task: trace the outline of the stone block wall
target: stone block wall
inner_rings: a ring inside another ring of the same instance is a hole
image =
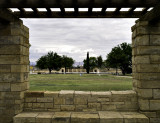
[[[82,111],[86,112],[91,111],[136,111],[138,110],[137,100],[137,96],[135,92],[133,91],[110,91],[104,92],[76,91],[65,91],[61,90],[63,91],[51,92],[47,92],[49,91],[43,92],[25,92],[25,97],[24,110],[27,111]]]
[[[24,93],[29,87],[28,79],[29,65],[29,29],[23,25],[22,20],[18,22],[4,23],[0,23],[0,122],[4,123],[8,123],[12,121],[13,117],[14,116],[19,113],[23,110],[24,102]]]
[[[133,42],[132,43],[133,48],[132,51],[133,76],[133,82],[134,90],[136,90],[138,94],[138,100],[140,111],[150,118],[150,123],[160,123],[160,21],[156,23],[152,24],[147,21],[137,21],[136,25],[132,27],[133,34],[132,37]]]

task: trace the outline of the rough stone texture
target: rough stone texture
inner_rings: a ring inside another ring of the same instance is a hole
[[[70,121],[71,113],[69,112],[55,112],[55,113],[52,118],[52,122],[55,123],[70,123]]]
[[[37,102],[43,102],[41,103],[48,102],[53,102],[53,98],[37,98]]]
[[[83,112],[76,113],[78,112],[73,112],[71,116],[71,123],[99,123],[99,117],[97,113],[81,113]]]
[[[59,91],[49,92],[51,91],[47,91],[45,92],[44,93],[44,97],[53,97],[51,98],[55,97],[58,97],[59,93]]]
[[[160,111],[160,100],[150,100],[150,110],[159,111]]]
[[[45,108],[48,109],[53,109],[53,105],[54,107],[53,103],[45,103]]]
[[[150,123],[160,123],[160,118],[150,118]]]
[[[73,106],[74,102],[74,98],[72,97],[66,97],[65,100],[65,104],[70,105],[72,104]]]
[[[83,105],[87,104],[87,98],[81,97],[75,97],[74,100],[74,104],[78,104]]]
[[[102,111],[115,111],[116,109],[116,105],[112,104],[105,104],[107,105],[102,105]]]
[[[153,89],[153,98],[156,99],[160,99],[160,89]]]
[[[23,111],[24,101],[24,92],[29,89],[28,88],[29,86],[28,82],[29,64],[29,30],[26,26],[25,28],[23,24],[20,20],[19,22],[12,22],[5,24],[0,24],[0,75],[0,122],[4,123],[8,123],[12,122],[14,116],[22,111]],[[25,104],[29,107],[33,104]]]
[[[75,96],[79,97],[80,96],[90,97],[91,96],[91,92],[89,91],[76,91],[75,94]]]
[[[97,92],[91,91],[91,96],[94,97],[110,97],[111,96],[111,92],[107,91],[109,92]]]
[[[36,118],[36,123],[51,123],[52,122],[52,118],[54,114],[54,112],[42,112],[38,114]]]
[[[137,113],[138,112],[121,112],[120,114],[123,116],[124,120],[125,123],[149,123],[149,120],[145,115]]]
[[[65,96],[69,97],[73,97],[74,91],[72,90],[68,91],[70,90],[61,90],[59,94],[60,97],[65,97]]]
[[[54,100],[54,104],[59,105],[64,105],[65,103],[65,98],[63,97],[55,97]]]
[[[61,105],[61,111],[74,111],[75,109],[75,105]]]
[[[152,118],[156,118],[157,115],[156,112],[143,112],[145,111],[141,112],[143,111],[139,112],[146,115],[145,116]]]
[[[158,115],[158,112],[160,112],[160,21],[158,21],[153,24],[147,23],[146,21],[144,22],[139,21],[132,29],[133,32],[132,37],[132,44],[133,48],[132,53],[133,59],[132,57],[133,71],[133,80],[134,90],[137,91],[138,95],[138,104],[141,112],[145,114],[145,115],[149,117],[149,121],[137,120],[139,121],[135,120],[134,122],[139,122],[146,123],[144,122],[156,123],[160,122],[160,115]],[[127,123],[130,120],[126,120]]]
[[[30,122],[35,123],[36,122],[36,118],[38,115],[38,113],[32,112],[24,112],[22,113],[21,113],[15,116],[14,119],[14,123],[21,123]]]
[[[100,123],[123,123],[123,116],[118,112],[114,112],[112,111],[108,112],[104,111],[100,111],[99,113],[100,119]]]
[[[138,92],[138,96],[142,98],[152,98],[153,96],[152,89],[139,89],[137,90]]]
[[[140,110],[145,111],[149,111],[149,100],[145,99],[140,99],[138,100],[139,104]]]
[[[76,109],[74,110],[79,111],[84,111],[82,110],[87,109],[87,105],[76,105]]]
[[[101,104],[99,103],[88,103],[88,108],[92,108],[98,110],[98,111],[101,110]]]
[[[40,91],[36,92],[32,91],[34,92],[29,91],[25,93],[25,97],[30,97],[28,98],[32,97],[41,98],[39,97],[44,97],[44,92],[42,91],[43,92]]]

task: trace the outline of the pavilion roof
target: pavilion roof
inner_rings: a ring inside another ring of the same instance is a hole
[[[139,18],[146,14],[149,11],[159,3],[159,0],[0,0],[0,8],[7,8],[13,11],[10,11],[19,18]]]

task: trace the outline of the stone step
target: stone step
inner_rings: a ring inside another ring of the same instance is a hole
[[[23,112],[19,114],[14,117],[14,123],[149,123],[149,119],[144,115],[137,112],[122,112],[104,111],[99,111],[97,112]]]

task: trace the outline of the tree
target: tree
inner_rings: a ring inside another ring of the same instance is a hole
[[[108,63],[110,67],[116,68],[116,75],[117,73],[117,69],[120,68],[122,72],[123,76],[124,75],[130,71],[131,73],[132,61],[131,63],[132,53],[132,49],[130,45],[131,44],[123,43],[121,44],[116,47],[112,48],[112,51],[107,55],[107,59],[106,62]]]
[[[96,57],[90,57],[89,59],[90,69],[93,70],[96,66],[97,68],[97,61]]]
[[[88,75],[90,70],[89,57],[89,52],[87,52],[87,57],[86,62],[84,60],[84,63],[87,63],[85,65],[86,71],[87,69],[87,73]]]
[[[102,56],[98,56],[96,62],[98,63],[96,63],[98,68],[102,68],[103,62]]]
[[[41,69],[46,69],[47,67],[46,60],[47,62],[47,56],[45,56],[47,55],[43,56],[39,59],[38,60],[36,66],[37,67]]]
[[[53,69],[58,70],[62,67],[62,60],[61,55],[60,57],[57,53],[49,52],[47,53],[49,54],[42,56],[39,60],[38,58],[37,65],[36,66],[41,69],[48,69],[49,71],[50,74]]]
[[[87,70],[89,71],[87,71],[88,75],[89,73],[90,68],[91,70],[95,68],[96,66],[97,68],[97,62],[96,64],[97,60],[96,57],[89,57],[88,59],[88,56],[86,60],[85,58],[83,62],[84,62],[84,63],[83,67]],[[89,63],[89,67],[88,66]],[[87,69],[89,68],[89,70]]]
[[[104,63],[105,69],[106,67],[109,72],[110,69],[110,65],[108,60],[105,60]]]
[[[74,60],[71,58],[64,55],[63,54],[62,61],[62,66],[65,67],[65,72],[66,70],[66,69],[72,67],[74,63]]]
[[[119,54],[121,50],[117,47],[112,48],[112,51],[108,54],[107,59],[106,61],[111,68],[116,68],[116,73],[117,75],[117,70],[119,66],[120,61],[119,58],[120,60],[120,55]]]

